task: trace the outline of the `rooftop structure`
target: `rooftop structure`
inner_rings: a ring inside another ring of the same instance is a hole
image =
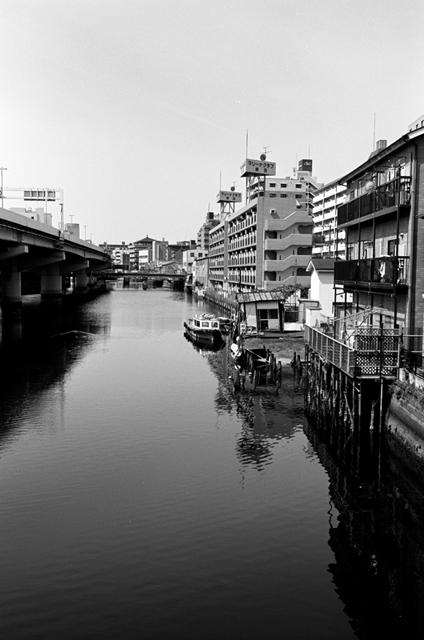
[[[246,204],[237,210],[224,211],[221,221],[210,233],[209,270],[210,281],[215,287],[231,290],[259,290],[270,291],[284,284],[309,286],[310,277],[306,270],[312,251],[312,222],[311,218],[313,194],[320,185],[312,175],[312,160],[301,160],[295,176],[277,179],[275,163],[268,162],[263,154],[259,160],[248,159],[241,167],[241,175],[246,178]]]

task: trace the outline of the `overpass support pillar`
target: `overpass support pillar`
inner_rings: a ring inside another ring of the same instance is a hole
[[[56,262],[57,263],[50,264],[42,268],[41,275],[41,296],[47,298],[62,297],[63,294],[62,277],[60,269],[60,263]]]
[[[87,292],[88,277],[87,272],[85,269],[81,269],[83,270],[76,271],[75,274],[75,289],[76,293],[83,293]]]
[[[2,266],[2,299],[1,304],[3,309],[14,308],[18,308],[22,306],[21,283],[21,273],[18,269],[17,260],[13,259],[4,266]]]

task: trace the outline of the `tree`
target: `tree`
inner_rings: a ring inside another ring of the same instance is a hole
[[[284,284],[274,289],[273,288],[273,292],[279,292],[281,295],[282,300],[285,301],[295,294],[296,292],[304,289],[301,284],[291,285],[286,285]]]

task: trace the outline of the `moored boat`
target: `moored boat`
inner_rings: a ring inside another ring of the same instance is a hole
[[[230,334],[233,328],[234,324],[233,320],[230,318],[221,316],[217,318],[219,323],[220,329],[223,334]]]
[[[222,334],[219,321],[213,314],[204,313],[202,314],[198,314],[184,323],[184,327],[187,334],[195,341],[197,340],[202,342],[217,343],[222,342]]]

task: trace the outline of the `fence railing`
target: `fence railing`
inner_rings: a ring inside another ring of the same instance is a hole
[[[320,356],[352,377],[396,377],[399,367],[400,335],[398,329],[358,328],[357,332],[351,337],[351,344],[347,344],[305,324],[305,340],[309,347],[316,351]]]
[[[346,282],[366,283],[370,284],[377,283],[393,285],[405,285],[408,279],[409,257],[382,256],[377,258],[354,260],[338,261],[335,264],[335,282]]]
[[[382,210],[396,206],[406,206],[410,204],[410,198],[411,178],[404,176],[377,187],[372,191],[342,205],[338,206],[338,226]]]

